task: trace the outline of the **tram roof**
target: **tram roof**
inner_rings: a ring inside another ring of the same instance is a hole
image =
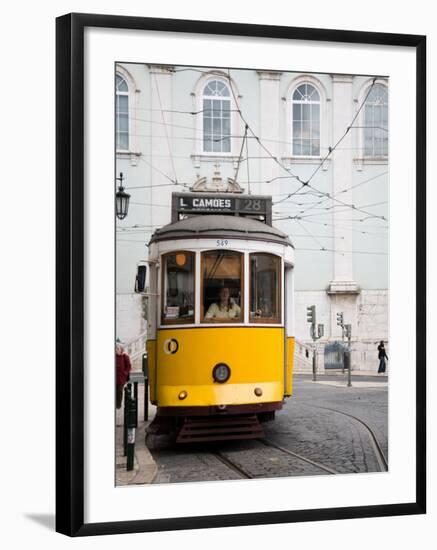
[[[228,237],[275,242],[289,246],[293,246],[288,236],[281,231],[260,221],[246,217],[223,215],[201,215],[188,218],[166,225],[155,231],[151,238],[150,243],[160,241],[187,238],[207,238],[213,236]]]

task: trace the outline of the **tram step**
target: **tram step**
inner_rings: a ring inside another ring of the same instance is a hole
[[[184,423],[177,436],[176,443],[184,443],[218,441],[241,439],[251,439],[264,437],[264,431],[255,415],[230,416],[215,418],[208,417],[194,418],[187,418]]]

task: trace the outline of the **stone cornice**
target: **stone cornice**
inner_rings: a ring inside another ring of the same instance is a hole
[[[148,64],[149,69],[151,74],[159,74],[170,75],[174,73],[175,71],[175,67],[173,66],[168,66],[158,65]]]
[[[266,80],[279,81],[282,75],[282,72],[276,71],[262,71],[258,70],[257,73],[260,81],[261,80]]]
[[[348,83],[348,84],[352,83],[353,80],[353,76],[351,75],[334,74],[332,75],[331,75],[333,83]]]

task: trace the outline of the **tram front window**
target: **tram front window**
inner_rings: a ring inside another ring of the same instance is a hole
[[[188,252],[178,252],[165,255],[163,258],[163,290],[162,321],[164,324],[177,323],[190,323],[194,322],[194,253]]]
[[[242,276],[243,256],[240,252],[219,250],[221,251],[211,251],[202,253],[203,314],[201,319],[205,322],[242,322],[243,318],[242,305]]]
[[[250,322],[263,322],[280,323],[280,258],[269,254],[258,253],[250,255]]]

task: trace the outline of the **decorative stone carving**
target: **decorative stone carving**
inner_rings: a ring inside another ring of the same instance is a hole
[[[208,181],[207,177],[200,177],[193,185],[189,191],[196,192],[220,192],[239,193],[243,193],[243,189],[234,179],[229,177],[224,180],[221,175],[218,165],[215,165],[216,170],[214,172],[211,181]]]

